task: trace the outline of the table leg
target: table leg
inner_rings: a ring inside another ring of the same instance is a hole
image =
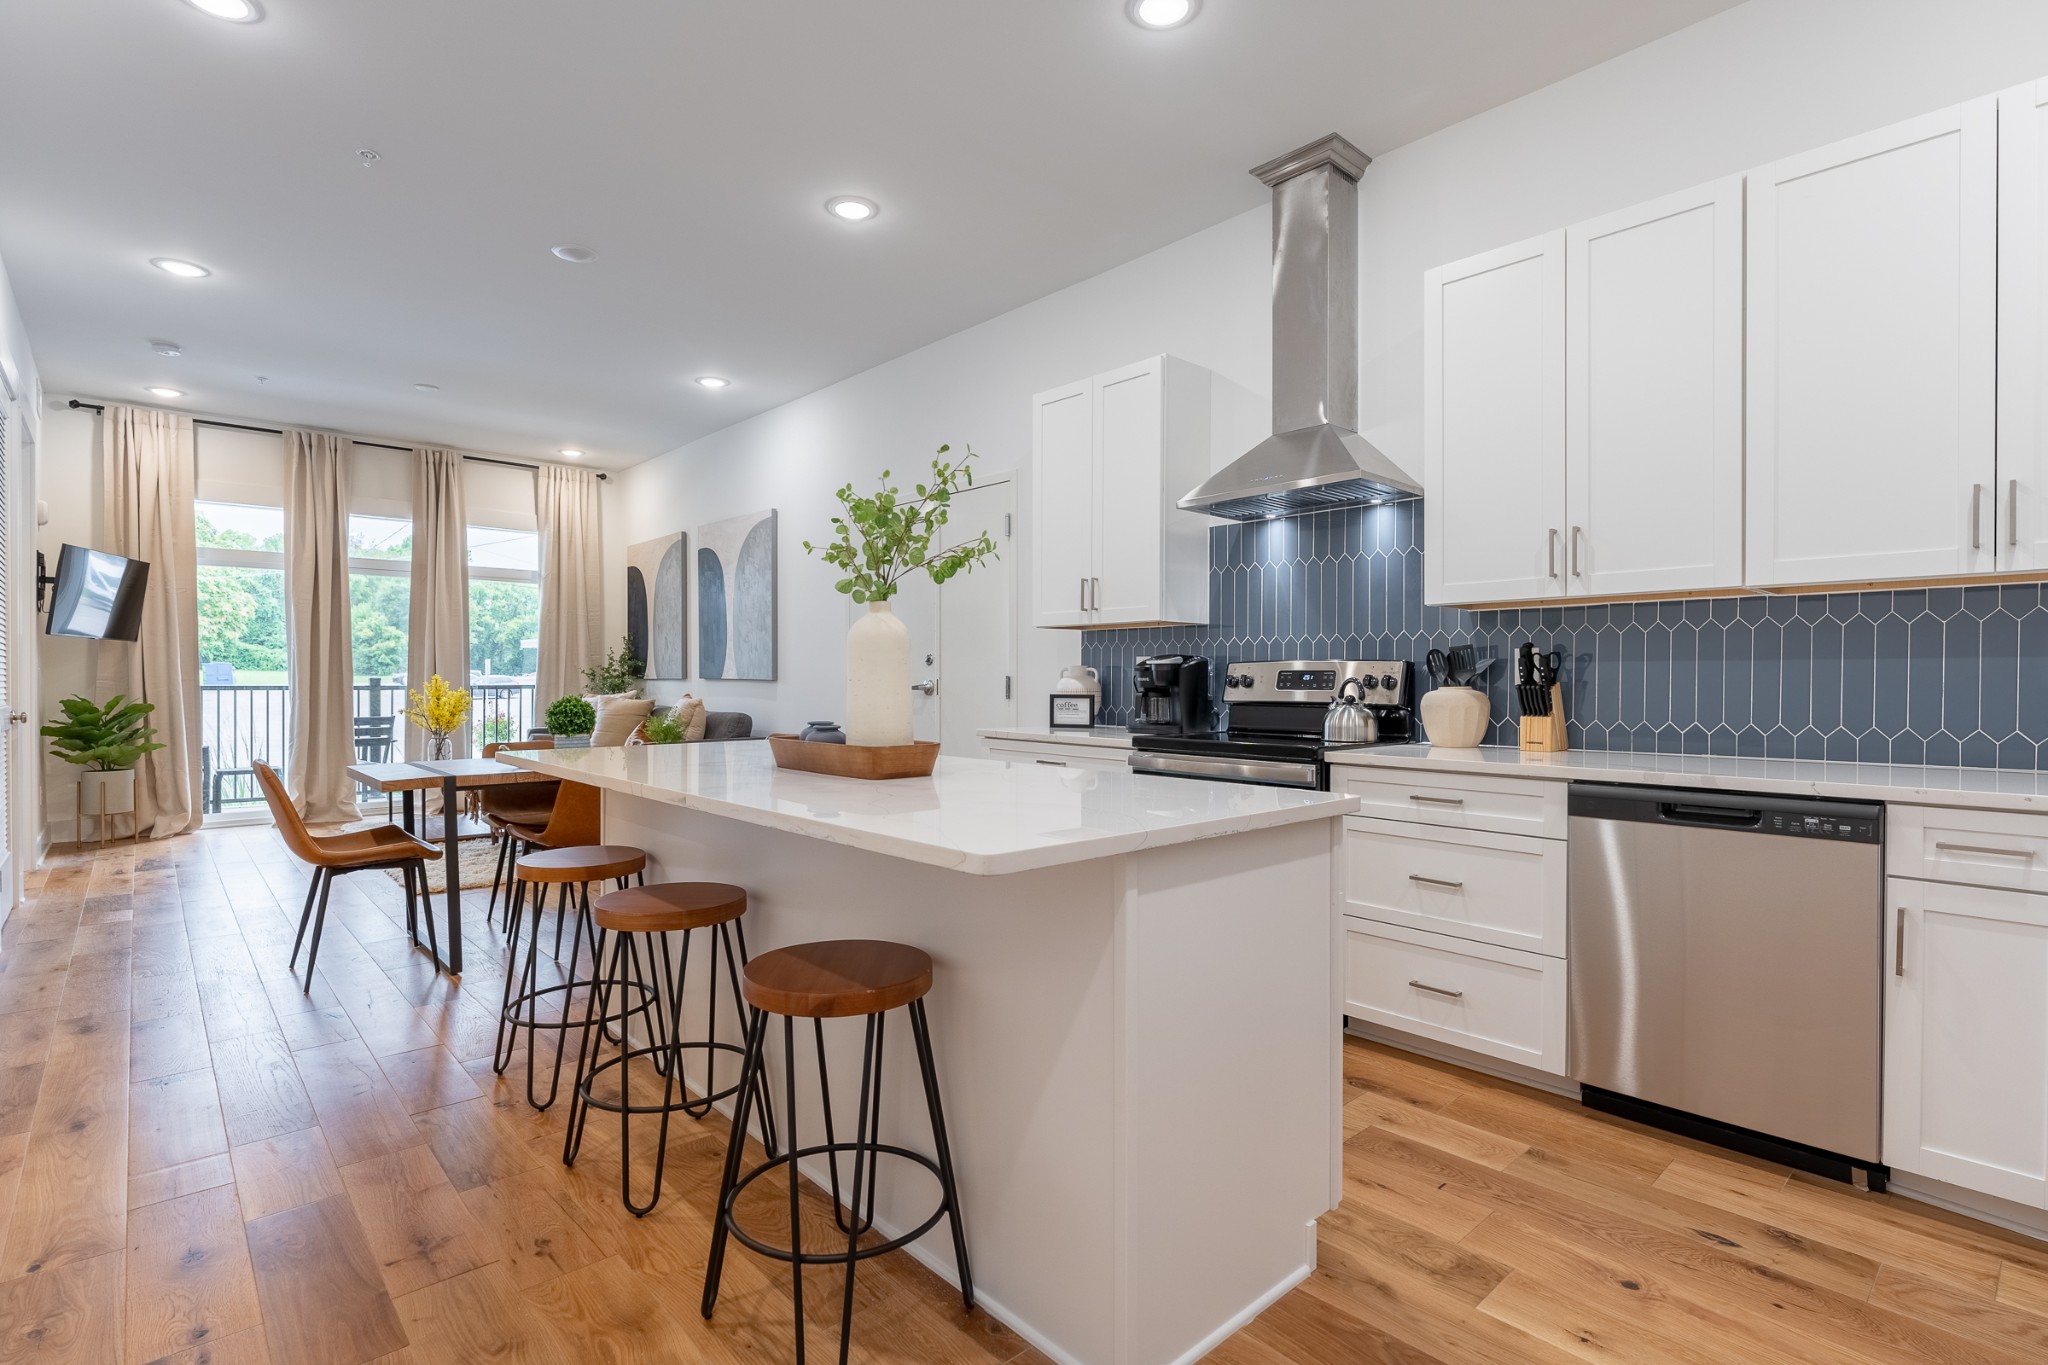
[[[413,790],[407,789],[401,793],[401,825],[407,834],[417,834],[415,817],[415,799]]]
[[[444,848],[447,906],[447,935],[446,940],[447,968],[451,975],[460,976],[463,970],[460,907],[459,798],[457,778],[451,775],[444,778],[443,795]]]

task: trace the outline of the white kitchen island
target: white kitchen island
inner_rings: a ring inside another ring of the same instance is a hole
[[[605,840],[646,849],[649,880],[713,879],[746,887],[750,949],[832,938],[890,938],[929,950],[938,968],[928,1005],[978,1296],[984,1308],[1055,1359],[1092,1365],[1164,1365],[1201,1356],[1313,1268],[1316,1219],[1340,1198],[1340,1032],[1335,945],[1339,820],[1357,801],[1331,794],[974,759],[942,759],[932,778],[873,783],[778,770],[765,743],[725,743],[504,753],[523,767],[603,788]],[[929,1151],[929,1132],[905,1026],[892,1021],[883,1140]],[[885,1230],[916,1225],[937,1197],[928,1176],[885,1169],[877,1220]],[[859,1028],[827,1028],[836,1111],[846,1123],[859,1066]],[[803,1142],[821,1140],[814,1064],[799,1032],[798,1084]],[[943,1222],[911,1249],[936,1272],[955,1280],[951,1245]],[[770,1067],[780,1075],[779,1030],[772,1030]],[[856,1335],[888,1325],[856,1320]]]

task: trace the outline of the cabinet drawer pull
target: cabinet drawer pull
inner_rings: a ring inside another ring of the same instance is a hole
[[[1426,804],[1441,805],[1451,807],[1461,807],[1466,803],[1460,798],[1447,798],[1414,794],[1410,794],[1408,798],[1411,802]]]
[[[1454,999],[1462,999],[1464,992],[1455,990],[1451,990],[1411,979],[1408,984],[1413,988],[1447,998]]]
[[[1900,907],[1896,926],[1895,949],[1895,977],[1904,977],[1904,958],[1906,934],[1906,920],[1904,907]]]
[[[1409,874],[1408,880],[1414,883],[1453,890],[1461,890],[1465,884],[1461,881],[1448,880],[1416,874]]]
[[[2023,859],[2030,861],[2035,857],[2031,850],[2023,850],[1943,842],[1936,842],[1935,847],[1939,852],[1964,853]]]
[[[1068,766],[1067,761],[1061,760],[1055,760],[1047,758],[1038,758],[1034,760],[1036,764],[1047,766]]]

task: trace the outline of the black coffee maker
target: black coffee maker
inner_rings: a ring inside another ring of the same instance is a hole
[[[1198,656],[1164,655],[1137,657],[1134,667],[1135,714],[1129,728],[1135,733],[1180,735],[1206,732],[1212,728],[1208,681],[1209,660]]]

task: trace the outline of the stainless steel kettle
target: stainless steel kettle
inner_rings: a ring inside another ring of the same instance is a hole
[[[1357,744],[1375,742],[1378,719],[1363,704],[1363,683],[1356,677],[1345,680],[1327,709],[1323,726],[1323,741],[1328,744]]]

